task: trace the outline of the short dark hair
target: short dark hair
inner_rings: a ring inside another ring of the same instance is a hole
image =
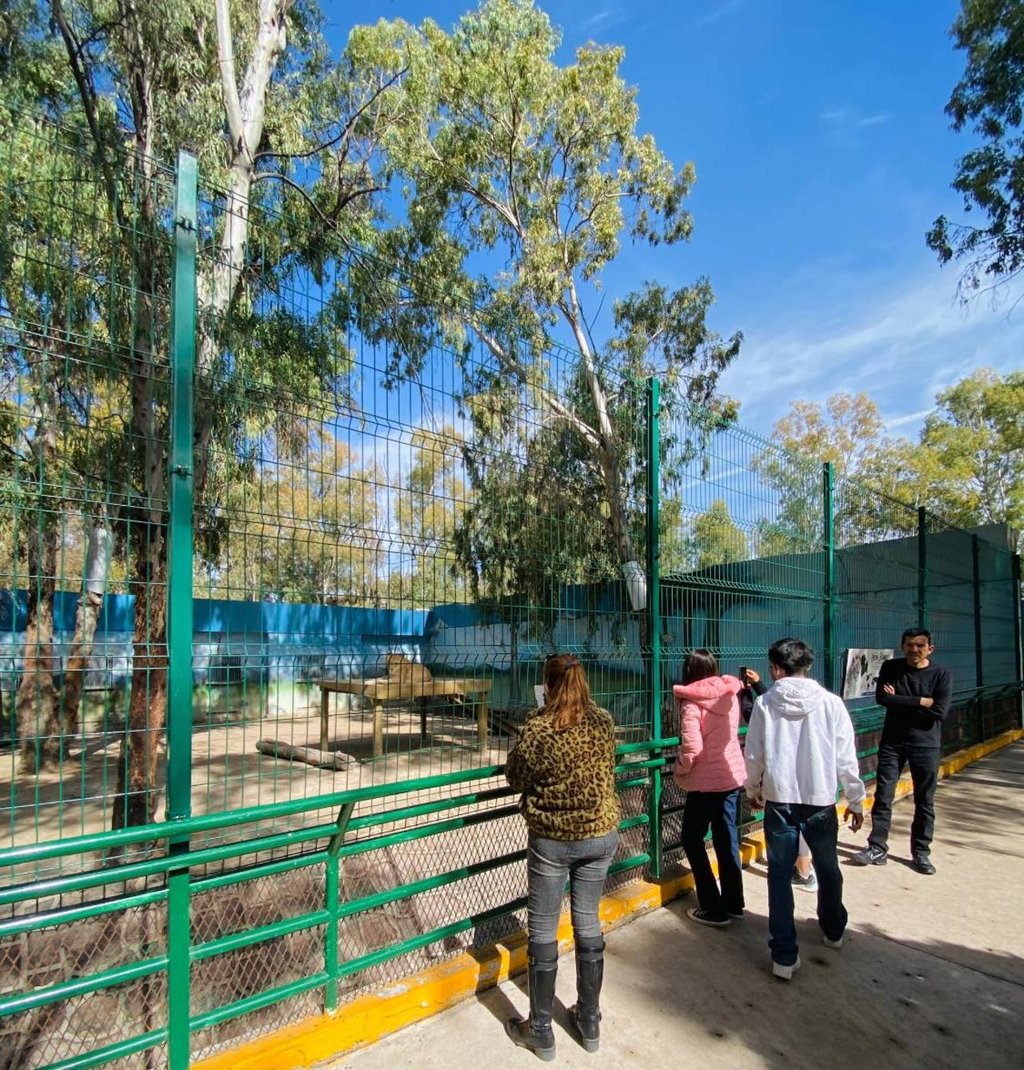
[[[812,665],[814,661],[814,654],[811,648],[803,641],[788,637],[778,640],[772,644],[768,651],[768,660],[788,676],[807,671]]]
[[[919,627],[912,627],[904,630],[901,637],[900,643],[901,647],[904,642],[909,638],[925,637],[930,645],[932,645],[932,637],[930,632],[927,628]]]
[[[683,684],[690,684],[706,678],[718,675],[718,667],[716,659],[711,651],[702,648],[693,651],[685,658],[683,674]]]

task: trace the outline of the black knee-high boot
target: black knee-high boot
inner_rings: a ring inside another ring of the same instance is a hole
[[[558,942],[542,943],[530,942],[528,949],[528,975],[530,1014],[528,1019],[510,1018],[505,1023],[506,1033],[515,1044],[533,1051],[541,1060],[550,1061],[555,1057],[555,1042],[552,1026],[552,1012],[558,963]]]
[[[577,942],[575,952],[577,975],[577,1003],[570,1011],[570,1015],[580,1035],[582,1045],[587,1052],[595,1052],[599,1050],[600,1020],[599,1001],[603,978],[605,944],[603,938],[599,937],[594,940]]]

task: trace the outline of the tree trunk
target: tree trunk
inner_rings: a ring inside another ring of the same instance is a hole
[[[165,383],[153,346],[157,331],[155,276],[157,229],[151,153],[147,153],[152,132],[149,128],[139,139],[139,219],[132,249],[137,281],[131,368],[131,449],[136,459],[135,485],[141,484],[143,504],[129,517],[132,570],[129,588],[135,599],[132,673],[128,717],[118,765],[117,799],[112,812],[112,829],[148,823],[154,819],[158,796],[157,783],[158,748],[165,721],[167,680],[166,609],[168,564],[166,555],[167,459],[168,420],[161,418],[167,399],[157,396],[156,383]]]
[[[37,474],[38,486],[33,505],[35,524],[28,533],[27,557],[29,601],[22,674],[16,697],[16,712],[22,772],[33,774],[48,765],[60,763],[61,751],[56,690],[53,675],[59,666],[53,640],[53,605],[57,566],[57,511],[53,503],[47,503],[46,482],[53,478],[56,453],[56,435],[51,422],[53,407],[44,354],[37,354],[33,370],[38,418],[32,442],[33,466]]]
[[[61,706],[61,725],[64,738],[70,738],[79,732],[79,708],[84,682],[92,652],[96,629],[106,587],[112,547],[112,533],[105,520],[96,520],[89,527],[82,589],[76,615],[75,631],[65,672]]]
[[[165,721],[167,694],[166,611],[166,582],[167,578],[164,525],[158,522],[140,525],[136,530],[133,577],[129,587],[135,599],[134,649],[128,717],[118,764],[117,800],[112,815],[112,828],[116,829],[149,823],[154,819],[158,800],[157,769],[160,741]]]
[[[22,772],[33,774],[48,765],[59,763],[61,753],[56,691],[53,674],[58,665],[53,640],[53,605],[57,556],[57,539],[55,517],[37,504],[38,527],[29,537],[28,561],[29,601],[22,673],[16,697],[16,712]]]

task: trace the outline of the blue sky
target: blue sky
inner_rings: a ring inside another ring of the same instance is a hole
[[[937,391],[983,364],[1005,371],[1021,366],[1024,313],[984,296],[963,309],[957,299],[958,266],[941,267],[923,242],[928,227],[939,213],[963,218],[959,199],[949,187],[957,157],[970,147],[970,136],[953,134],[943,108],[964,66],[947,33],[960,6],[952,0],[901,0],[897,3],[778,0],[634,0],[633,4],[587,0],[550,0],[540,5],[563,31],[563,61],[586,40],[625,46],[623,76],[638,88],[641,124],[675,164],[693,160],[699,178],[689,205],[696,223],[692,242],[669,250],[627,249],[606,277],[608,297],[619,296],[649,277],[676,287],[706,273],[719,296],[712,323],[722,334],[744,331],[744,350],[725,376],[722,389],[742,402],[741,423],[765,434],[795,399],[820,401],[838,389],[870,392],[894,433],[914,436]],[[473,4],[448,0],[368,0],[357,8],[360,21],[398,17],[417,23],[429,16],[448,28]],[[324,2],[330,37],[341,42],[349,29],[354,5]]]

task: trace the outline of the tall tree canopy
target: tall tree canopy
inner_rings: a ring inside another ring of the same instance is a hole
[[[962,195],[965,213],[982,217],[974,222],[956,223],[941,215],[928,233],[926,241],[944,263],[956,258],[964,263],[963,285],[968,292],[1013,280],[1024,267],[1024,31],[1024,4],[1019,0],[962,0],[962,9],[950,32],[957,47],[966,54],[966,67],[945,108],[955,130],[971,129],[981,143],[960,158],[952,185]]]
[[[868,395],[835,394],[824,403],[795,402],[787,415],[776,423],[773,436],[782,450],[766,449],[756,462],[770,484],[780,492],[781,511],[776,523],[763,525],[760,553],[782,552],[821,538],[821,462],[830,461],[835,465],[837,538],[842,542],[859,542],[916,529],[916,508],[923,505],[948,522],[964,527],[1003,522],[1020,535],[1024,527],[1024,373],[1012,372],[1004,376],[983,367],[936,395],[936,407],[924,422],[917,441],[885,435],[881,411]]]
[[[603,345],[594,342],[587,307],[600,291],[603,273],[627,241],[674,244],[688,239],[693,224],[684,202],[695,178],[691,164],[676,169],[640,129],[636,92],[620,77],[621,49],[587,45],[564,67],[555,60],[560,35],[530,0],[487,0],[448,33],[429,20],[419,29],[384,23],[375,32],[393,46],[392,67],[404,67],[403,98],[419,121],[394,125],[384,142],[393,168],[403,176],[407,221],[380,237],[378,249],[403,267],[395,289],[364,309],[367,329],[392,346],[392,373],[416,375],[431,344],[444,339],[463,355],[464,398],[474,425],[467,467],[485,487],[487,444],[514,435],[514,399],[528,403],[535,432],[519,445],[520,457],[554,466],[551,479],[568,486],[578,515],[605,519],[579,557],[616,566],[638,556],[628,516],[638,477],[635,461],[643,399],[634,384],[655,370],[662,376],[669,399],[683,395],[705,402],[713,399],[718,375],[739,350],[739,335],[722,342],[705,322],[714,295],[705,279],[673,291],[652,282],[614,304],[612,337]],[[447,300],[448,315],[437,316],[438,302]]]

